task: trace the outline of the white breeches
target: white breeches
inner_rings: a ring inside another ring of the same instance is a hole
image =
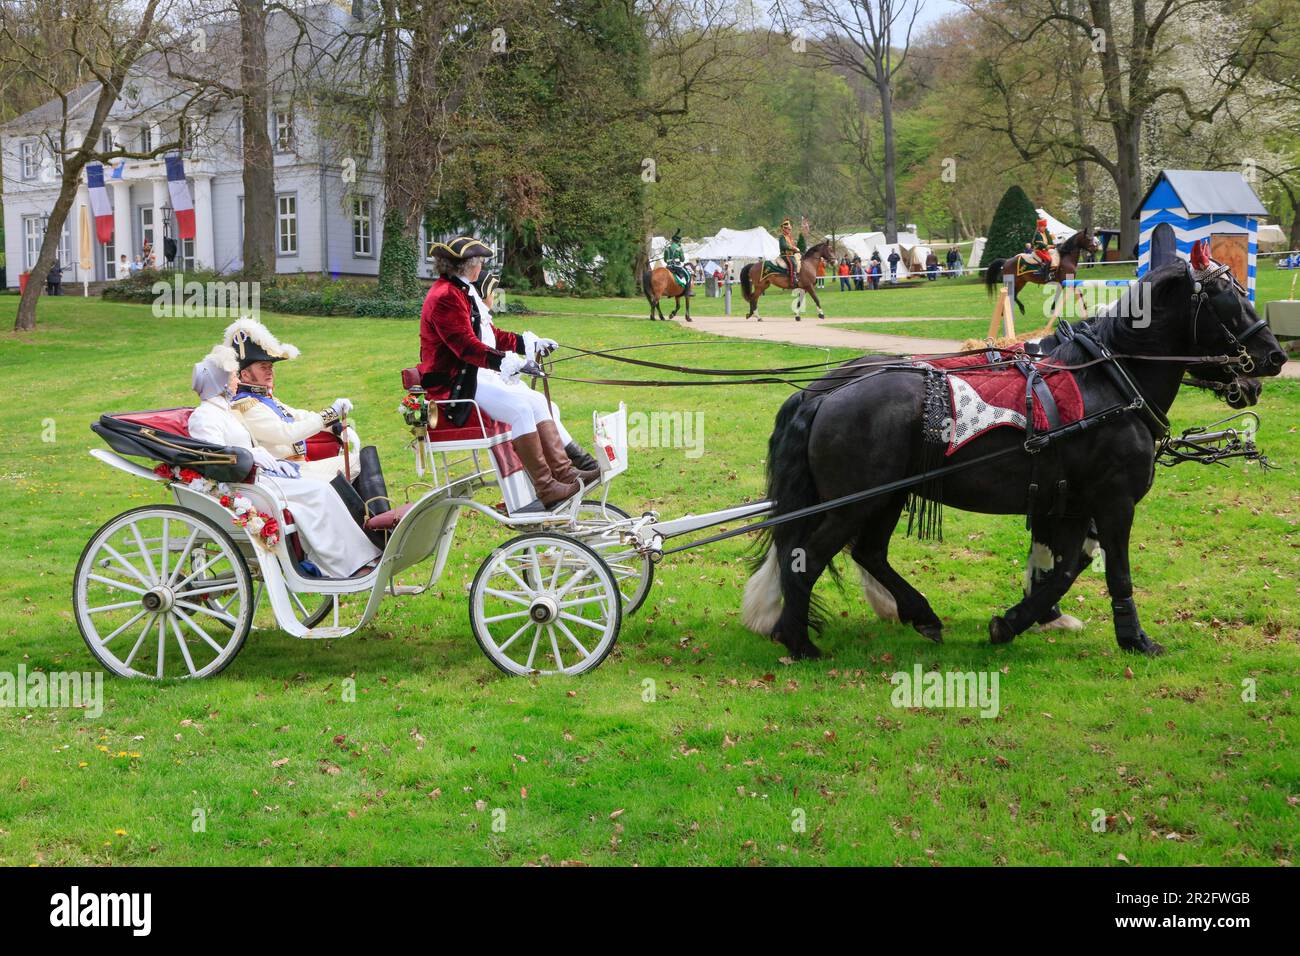
[[[380,552],[357,525],[336,492],[326,484],[309,478],[297,479],[260,475],[256,482],[274,496],[281,506],[289,509],[309,560],[328,578],[346,578],[380,556]]]
[[[548,407],[544,394],[540,391],[534,391],[520,381],[508,385],[496,372],[482,368],[478,371],[475,399],[486,415],[508,424],[514,437],[519,437],[536,431],[538,421],[554,420],[561,439],[566,446],[573,438],[560,422],[559,409],[553,403]],[[474,420],[471,413],[470,424]]]

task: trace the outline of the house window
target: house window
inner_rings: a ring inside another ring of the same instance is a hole
[[[44,234],[43,217],[37,216],[27,216],[23,218],[24,242],[24,268],[26,272],[33,269],[38,258]]]
[[[112,130],[106,129],[102,131],[101,140],[101,152],[106,153],[113,151],[115,147]]]
[[[140,254],[143,258],[143,249],[146,242],[151,246],[151,253],[161,258],[161,250],[156,249],[156,242],[154,220],[154,208],[150,206],[142,206],[138,209],[140,244]],[[151,268],[153,263],[142,259],[143,268]]]
[[[434,245],[440,240],[426,224],[425,231],[425,258],[427,262],[433,262],[436,258],[434,254]]]
[[[277,221],[278,255],[296,255],[298,251],[297,208],[295,194],[277,196]]]
[[[139,151],[142,153],[150,153],[153,149],[153,130],[151,126],[146,126],[141,129],[139,139]]]
[[[231,127],[232,135],[232,140],[234,144],[234,152],[238,155],[243,156],[243,119],[242,114],[236,114]]]
[[[186,159],[193,156],[198,137],[198,123],[188,119],[181,119],[178,131],[180,138],[181,153]]]
[[[39,170],[39,158],[38,145],[35,140],[21,142],[20,146],[21,166],[21,175],[24,180],[32,180],[37,177]]]
[[[177,239],[177,259],[176,264],[179,269],[186,272],[192,272],[195,268],[194,250],[195,248],[195,239]]]
[[[118,278],[117,270],[118,266],[116,255],[116,244],[114,240],[110,240],[108,243],[102,244],[103,259],[104,267],[104,279],[111,280]]]
[[[368,197],[356,197],[353,201],[353,240],[355,257],[369,257],[373,255],[372,238],[372,199]]]
[[[293,114],[291,110],[283,110],[274,112],[273,140],[276,152],[291,152],[294,146],[294,137]]]

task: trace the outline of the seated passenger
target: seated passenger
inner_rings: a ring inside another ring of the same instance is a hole
[[[339,495],[327,483],[306,477],[297,477],[302,463],[278,460],[264,448],[256,446],[241,418],[230,407],[237,384],[238,356],[230,346],[219,345],[193,368],[192,387],[201,400],[189,419],[188,429],[191,437],[217,445],[250,448],[258,469],[256,484],[270,494],[280,506],[290,511],[309,560],[324,577],[347,578],[366,571],[381,554],[353,519]]]
[[[542,507],[548,508],[574,497],[584,485],[598,480],[599,470],[577,470],[570,459],[545,396],[524,386],[517,377],[540,355],[549,354],[558,344],[529,332],[518,334],[493,328],[490,312],[473,285],[492,252],[484,243],[470,237],[460,237],[434,246],[440,276],[427,294],[421,316],[419,369],[428,400],[461,399],[465,404],[440,407],[439,413],[459,427],[471,419],[473,399],[486,415],[506,424],[512,431],[512,444],[529,475]]]
[[[298,463],[304,476],[327,482],[346,469],[344,455],[310,461],[306,460],[307,438],[329,428],[339,434],[338,422],[352,410],[351,400],[339,398],[328,408],[315,412],[290,407],[274,397],[275,362],[298,357],[297,347],[279,341],[263,324],[251,318],[241,318],[226,329],[222,341],[235,351],[238,361],[238,388],[231,406],[255,441],[277,458]],[[349,481],[356,478],[359,465],[359,441],[354,431],[349,427],[341,431],[350,448],[351,473],[346,476]]]

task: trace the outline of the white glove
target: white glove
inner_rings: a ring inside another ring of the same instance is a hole
[[[350,399],[344,398],[337,398],[330,407],[341,417],[348,415],[352,411],[353,405]]]
[[[273,471],[277,470],[277,461],[264,447],[252,447],[252,454],[255,465],[260,469],[268,471]]]
[[[549,338],[542,338],[530,331],[525,331],[523,335],[525,346],[525,355],[531,361],[548,355],[559,347],[559,343]]]
[[[528,363],[525,357],[513,352],[506,352],[503,357],[499,369],[501,379],[508,384],[512,384],[517,381],[519,374]]]

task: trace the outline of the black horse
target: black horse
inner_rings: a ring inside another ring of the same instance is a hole
[[[1080,365],[1095,360],[1096,345],[1124,358],[1099,361],[1075,373],[1089,415],[1142,399],[1146,407],[1114,414],[1055,442],[1036,455],[1026,450],[1024,433],[998,427],[967,443],[943,463],[958,467],[996,451],[1001,457],[951,473],[942,482],[941,503],[976,513],[1031,514],[1035,539],[1050,549],[1052,566],[1017,605],[989,621],[990,640],[1003,644],[1038,621],[1063,597],[1082,567],[1090,524],[1095,523],[1103,550],[1117,641],[1121,648],[1154,655],[1164,650],[1142,630],[1132,595],[1128,548],[1135,508],[1153,482],[1155,453],[1164,423],[1188,365],[1214,366],[1214,356],[1229,356],[1233,375],[1276,376],[1287,357],[1237,285],[1219,270],[1198,274],[1181,261],[1151,272],[1111,309],[1090,321],[1086,334],[1058,343],[1050,355],[1061,365]],[[906,367],[870,368],[880,360],[864,359],[856,377],[839,368],[785,402],[778,414],[768,451],[768,494],[775,516],[919,475],[926,469],[923,435],[924,374]],[[813,586],[836,554],[847,549],[860,570],[867,598],[880,615],[899,619],[934,641],[942,640],[942,623],[924,596],[891,567],[886,553],[910,489],[901,489],[775,526],[765,559],[746,586],[744,619],[752,629],[779,637],[795,659],[820,655],[807,632],[820,623],[812,603]],[[1063,515],[1027,505],[1031,480],[1040,487],[1069,489]]]

